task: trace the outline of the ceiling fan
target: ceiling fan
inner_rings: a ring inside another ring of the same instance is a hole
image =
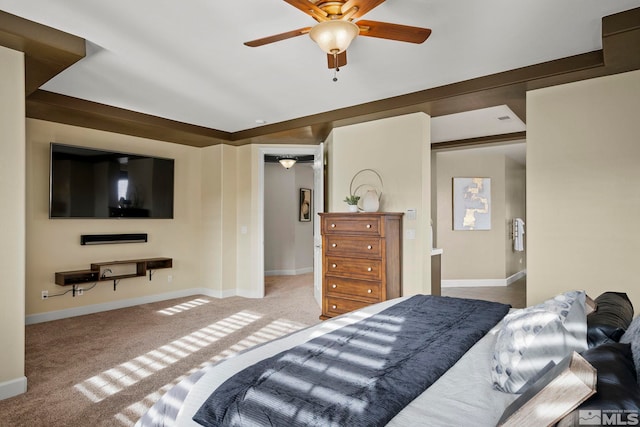
[[[338,0],[334,1],[318,0],[283,0],[311,17],[319,23],[312,27],[306,27],[262,38],[244,43],[248,47],[256,47],[306,34],[312,38],[327,55],[329,68],[338,71],[340,66],[346,65],[346,50],[357,35],[421,44],[431,35],[431,29],[367,20],[352,21],[362,16],[386,0]],[[338,81],[334,74],[333,80]]]

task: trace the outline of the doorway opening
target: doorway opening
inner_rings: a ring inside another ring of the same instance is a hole
[[[260,149],[260,170],[261,182],[259,211],[261,215],[264,283],[263,294],[267,295],[270,287],[291,286],[299,287],[303,285],[312,293],[319,304],[321,296],[321,271],[317,267],[321,253],[318,215],[324,208],[324,189],[323,144],[315,146],[264,147]],[[296,158],[296,163],[287,169],[277,161],[282,157]]]
[[[443,250],[441,273],[441,295],[483,299],[509,303],[516,307],[524,306],[526,295],[526,242],[527,234],[516,231],[515,223],[519,219],[523,232],[526,224],[526,140],[515,140],[507,143],[451,149],[432,148],[432,215],[435,246]],[[478,231],[472,227],[462,228],[454,224],[454,210],[460,208],[460,204],[456,207],[454,201],[457,196],[453,183],[456,177],[480,177],[491,182],[491,190],[487,197],[489,227]],[[520,245],[516,244],[516,235],[521,236]]]

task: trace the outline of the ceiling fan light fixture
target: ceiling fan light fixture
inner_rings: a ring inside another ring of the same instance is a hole
[[[297,161],[297,158],[293,157],[282,157],[278,159],[279,163],[286,169],[289,169],[294,166],[294,165]]]
[[[360,30],[358,26],[352,22],[343,20],[330,20],[319,23],[313,27],[309,33],[311,38],[322,50],[328,54],[338,54],[344,52],[359,33]]]

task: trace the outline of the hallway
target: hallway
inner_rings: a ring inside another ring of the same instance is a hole
[[[493,301],[509,304],[515,308],[522,308],[526,306],[526,276],[508,286],[484,287],[454,287],[442,288],[441,292],[443,296],[478,299]]]

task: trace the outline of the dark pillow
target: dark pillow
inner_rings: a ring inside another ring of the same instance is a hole
[[[640,388],[636,380],[636,372],[629,344],[615,343],[609,343],[584,351],[582,355],[597,371],[597,392],[583,403],[575,410],[558,423],[558,427],[580,425],[579,417],[588,414],[601,417],[601,423],[596,423],[592,425],[606,424],[605,417],[620,416],[622,421],[629,422],[628,426],[637,418],[640,407]],[[592,424],[586,423],[583,419],[583,424]]]
[[[595,298],[596,306],[596,310],[587,316],[587,340],[589,348],[597,346],[604,343],[618,342],[632,321],[634,312],[632,304],[626,293],[612,292],[606,292]]]

